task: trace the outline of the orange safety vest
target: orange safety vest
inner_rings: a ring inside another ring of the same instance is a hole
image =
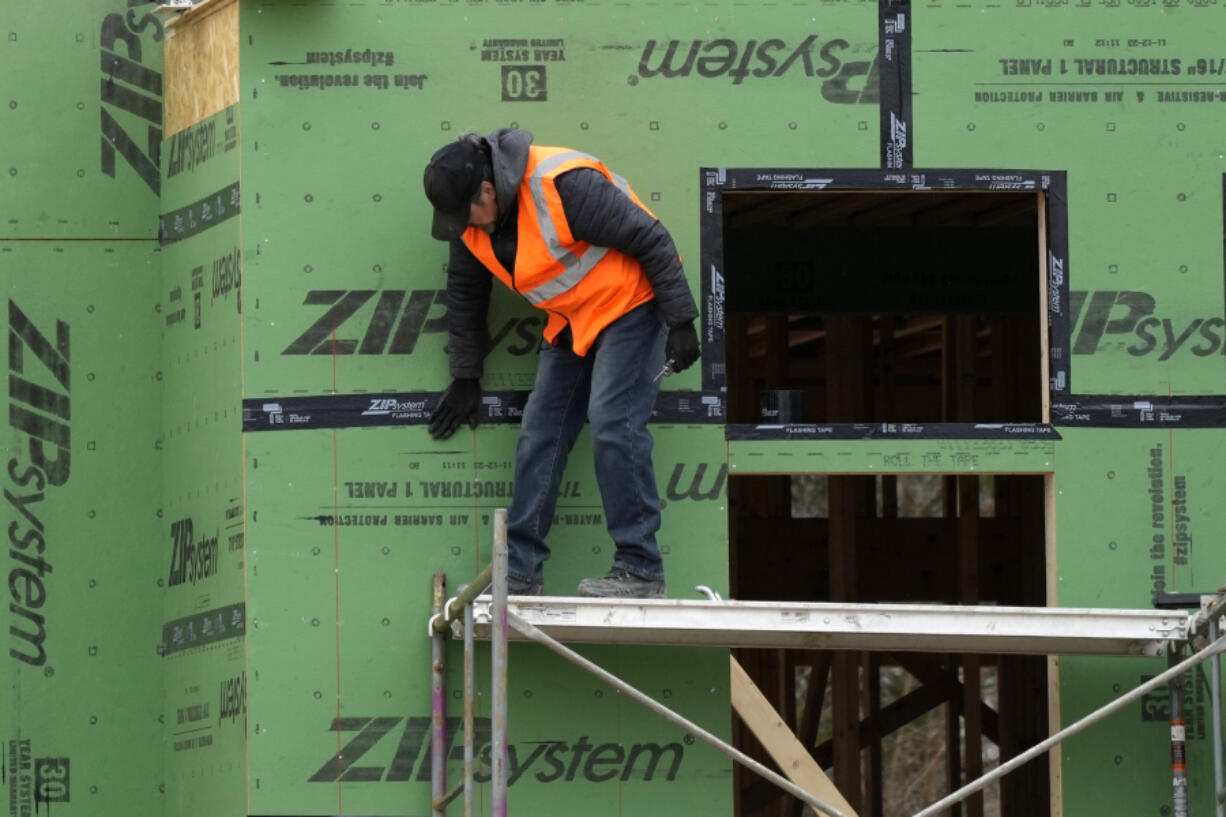
[[[518,243],[513,275],[496,259],[489,234],[480,228],[469,227],[461,237],[471,252],[495,277],[549,315],[543,336],[551,344],[568,323],[571,327],[574,353],[584,356],[602,329],[655,295],[638,261],[619,251],[579,241],[572,237],[555,183],[558,175],[578,167],[598,170],[641,207],[650,213],[622,178],[614,174],[595,157],[565,148],[530,146],[527,168],[518,190]]]

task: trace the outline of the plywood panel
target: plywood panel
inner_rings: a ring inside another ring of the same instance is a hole
[[[165,129],[167,134],[173,134],[236,103],[238,99],[239,76],[238,29],[238,0],[208,0],[168,22],[165,46],[166,85],[165,104]]]

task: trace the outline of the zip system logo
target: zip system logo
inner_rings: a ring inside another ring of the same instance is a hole
[[[685,757],[685,746],[680,742],[662,744],[653,742],[628,743],[622,742],[593,743],[587,734],[576,738],[545,738],[508,745],[508,786],[528,776],[540,783],[572,782],[576,780],[597,783],[616,781],[669,782],[675,780]],[[313,783],[425,782],[430,780],[430,717],[336,717],[328,731],[355,734],[307,779]],[[481,783],[490,781],[493,761],[491,719],[474,718],[474,780]],[[461,718],[447,718],[445,755],[452,761],[463,760],[463,745],[456,737],[462,730]],[[396,743],[395,755],[376,764],[380,749]]]
[[[100,95],[101,119],[101,171],[113,179],[117,175],[117,153],[155,195],[160,194],[160,148],[162,139],[163,87],[162,74],[143,64],[146,43],[142,38],[151,25],[153,30],[150,36],[158,44],[163,38],[163,26],[154,13],[146,13],[139,17],[131,7],[145,5],[147,0],[127,0],[127,13],[113,13],[105,16],[100,29],[101,63],[102,74]],[[120,122],[120,118],[132,121],[145,128],[144,149]],[[160,46],[150,50],[156,54],[162,53]]]
[[[362,412],[362,416],[382,416],[394,419],[421,419],[428,416],[427,400],[400,400],[393,398],[370,398],[368,408]]]
[[[779,78],[790,74],[821,79],[821,96],[831,103],[875,105],[879,103],[879,80],[875,42],[870,46],[855,47],[846,39],[836,38],[821,42],[818,34],[811,34],[796,44],[777,38],[741,42],[725,38],[689,41],[649,39],[644,47],[634,79],[667,79],[688,78],[694,75],[707,79],[730,78],[732,85],[741,85],[748,78],[760,79]],[[863,49],[872,49],[873,59],[854,59],[850,57]]]
[[[8,526],[10,569],[8,576],[11,644],[10,657],[31,666],[43,666],[47,660],[47,633],[45,616],[39,612],[48,600],[48,586],[44,580],[53,570],[47,558],[48,532],[42,511],[48,485],[62,487],[67,483],[70,471],[70,325],[60,319],[55,322],[54,344],[30,319],[14,300],[9,300],[9,425],[25,445],[26,462],[22,462],[20,442],[9,449],[19,453],[8,460],[6,470],[11,484],[4,488],[4,497],[16,514]]]
[[[329,307],[282,351],[282,355],[349,355],[412,354],[422,334],[446,334],[446,290],[309,290],[302,305]],[[492,335],[491,348],[506,342],[508,352],[516,357],[535,352],[539,344],[543,319],[536,316],[512,316]],[[373,309],[365,308],[373,302]]]
[[[194,586],[197,581],[216,575],[219,565],[219,533],[215,532],[213,536],[196,539],[194,535],[192,518],[184,518],[174,522],[171,527],[172,549],[168,585],[172,587],[188,583]]]
[[[1073,291],[1069,293],[1070,329],[1073,355],[1091,355],[1106,351],[1121,351],[1133,357],[1145,357],[1156,355],[1159,362],[1167,361],[1176,355],[1202,357],[1225,353],[1226,321],[1221,314],[1201,316],[1171,316],[1162,314],[1153,295],[1144,291],[1110,290],[1106,291]]]

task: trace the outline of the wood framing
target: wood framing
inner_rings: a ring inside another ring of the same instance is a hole
[[[996,423],[1043,424],[1051,414],[1048,356],[1056,355],[1047,326],[1048,286],[1064,285],[1050,276],[1049,252],[1063,259],[1068,235],[1063,224],[1065,201],[1063,174],[1020,173],[1016,189],[989,189],[974,171],[940,171],[943,187],[899,190],[899,178],[870,171],[812,171],[800,175],[822,181],[811,190],[754,189],[756,175],[728,170],[704,178],[708,189],[726,187],[703,216],[704,263],[722,271],[727,292],[725,324],[704,347],[708,364],[728,363],[704,372],[703,391],[725,387],[730,427],[755,429],[749,439],[772,439],[759,417],[760,396],[767,390],[801,390],[805,423],[885,429],[892,422],[930,425],[941,439],[958,436],[939,427]],[[828,470],[804,482],[824,496],[817,518],[798,518],[782,472],[732,478],[729,483],[732,585],[736,598],[1022,604],[1042,605],[1054,556],[1050,499],[1039,474],[956,475],[936,468],[937,511],[919,515],[900,500],[914,476],[842,469],[828,456]],[[780,712],[792,704],[795,666],[810,666],[809,683],[821,683],[827,665],[830,682],[801,696],[796,732],[863,817],[885,810],[882,737],[939,706],[948,722],[936,751],[949,758],[949,786],[980,775],[988,741],[1006,758],[1039,729],[1035,717],[1052,695],[1037,659],[934,655],[927,664],[877,654],[752,659],[746,668]],[[1041,815],[1049,808],[1047,770],[1038,765],[1015,784],[990,791],[1004,817]],[[921,689],[898,700],[882,699],[880,673],[902,667],[922,682]],[[741,817],[778,817],[765,782],[742,787]],[[976,796],[956,810],[967,817],[984,814],[985,797]],[[822,733],[818,707],[832,701]],[[1000,681],[1006,665],[1018,678]],[[999,696],[999,706],[985,702],[984,695]]]

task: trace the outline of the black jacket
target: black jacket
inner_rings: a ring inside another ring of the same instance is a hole
[[[598,171],[582,167],[557,176],[557,188],[573,238],[595,245],[614,248],[638,260],[654,292],[659,315],[670,328],[694,320],[699,314],[672,238],[662,224],[641,208]],[[460,238],[450,242],[447,285],[450,370],[454,378],[473,378],[482,375],[482,362],[489,348],[488,306],[493,276],[472,254]],[[501,129],[489,135],[499,216],[491,241],[497,259],[510,270],[514,265],[517,243],[517,194],[527,166],[531,132],[514,129]]]

